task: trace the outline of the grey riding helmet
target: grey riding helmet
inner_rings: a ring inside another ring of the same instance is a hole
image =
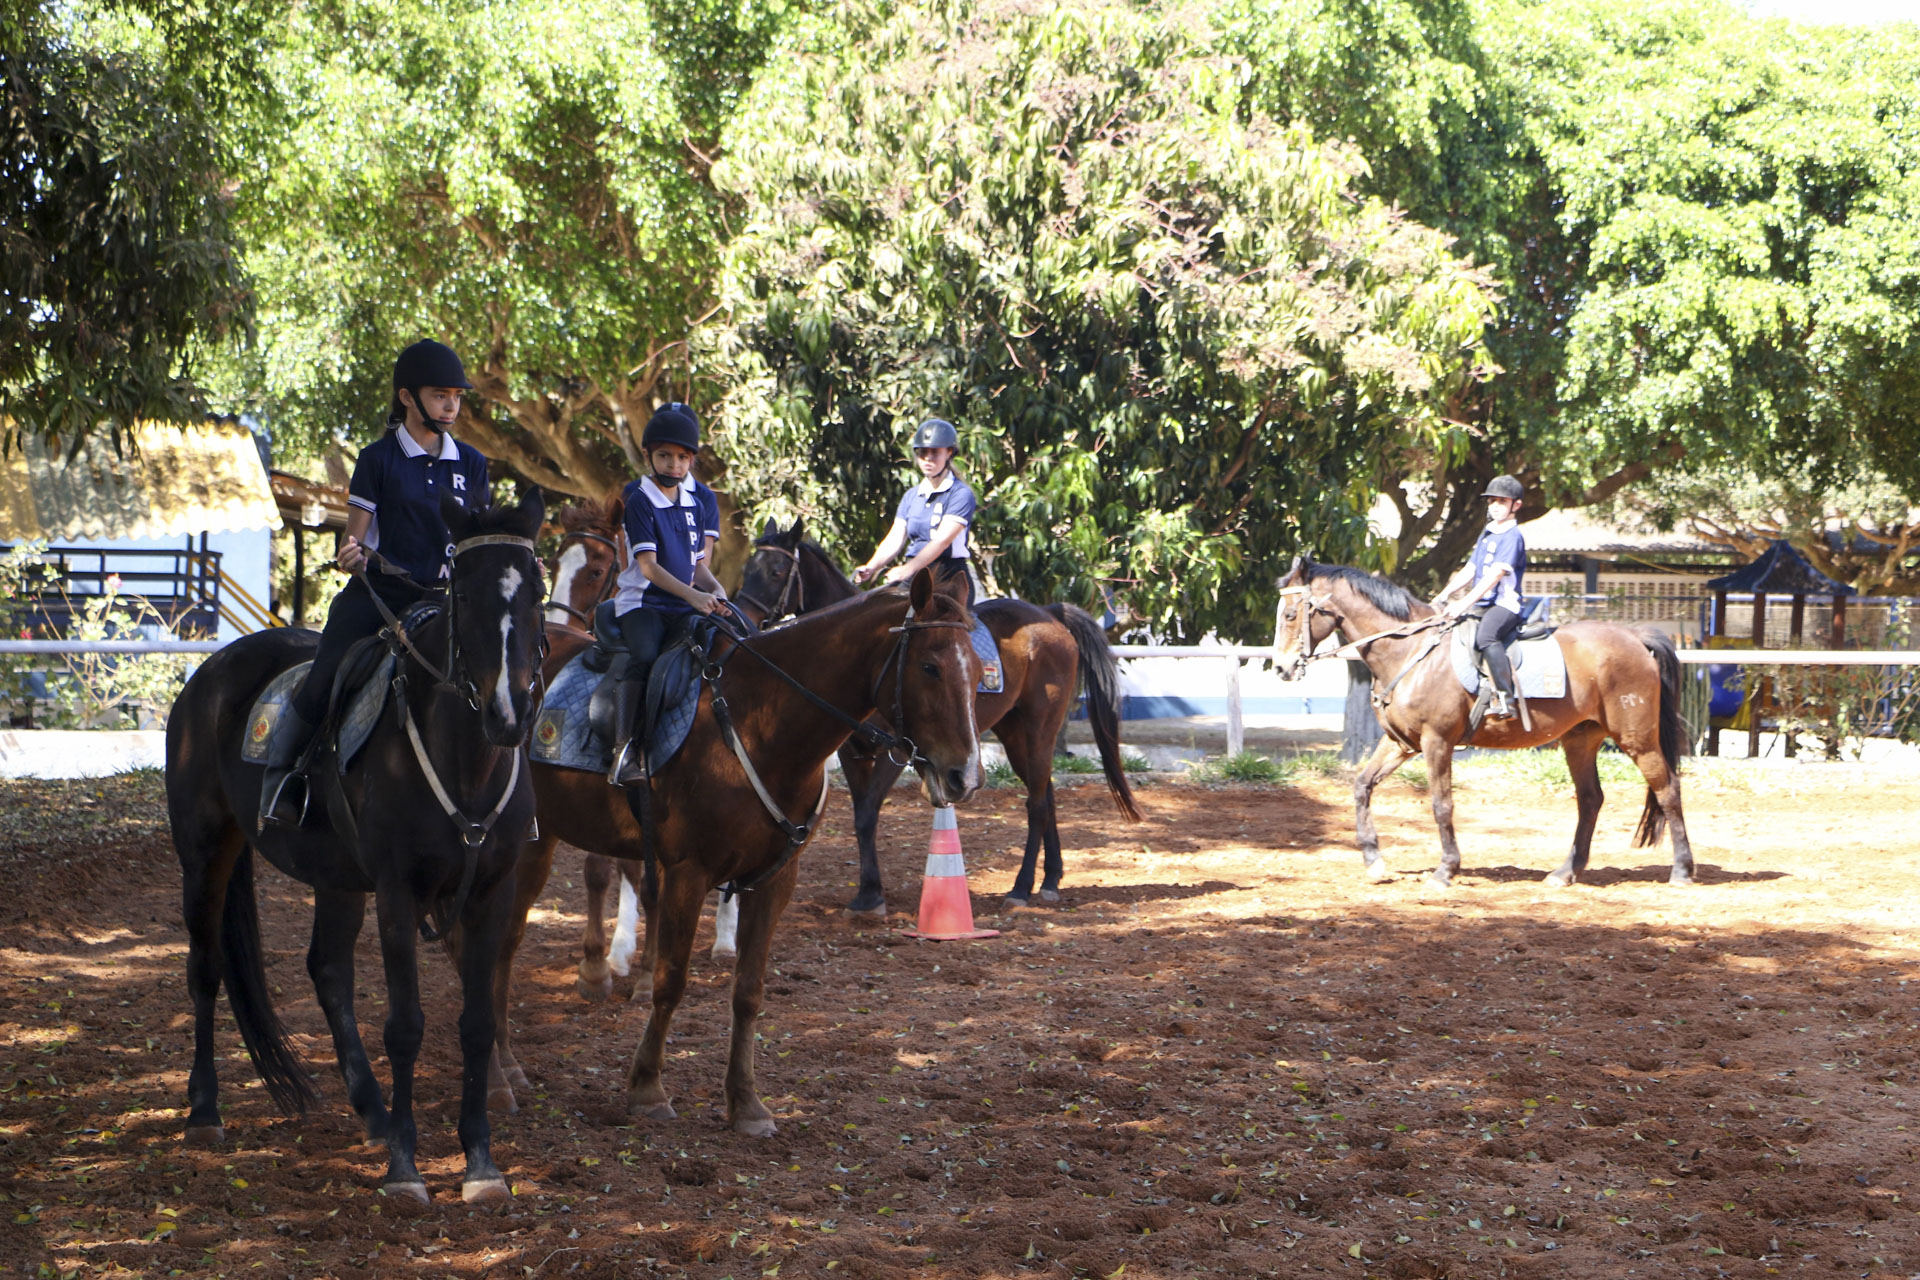
[[[919,425],[911,441],[911,449],[947,448],[958,450],[958,438],[956,429],[952,423],[940,418],[929,418]]]
[[[1502,475],[1491,480],[1482,496],[1513,500],[1522,500],[1524,495],[1523,486],[1514,476]]]

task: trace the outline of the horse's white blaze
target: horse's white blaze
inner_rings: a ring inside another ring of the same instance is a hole
[[[623,874],[621,878],[616,930],[609,946],[608,963],[612,972],[620,976],[628,976],[631,958],[637,947],[638,909],[637,896],[632,884]]]
[[[502,659],[495,683],[495,703],[504,725],[508,730],[514,727],[516,719],[511,700],[510,661],[510,644],[512,628],[511,608],[501,618],[502,648]],[[516,568],[509,567],[503,574],[500,583],[503,600],[510,606],[524,579]]]
[[[576,542],[563,550],[556,564],[554,584],[548,599],[566,601],[570,598],[572,578],[586,565],[587,555],[584,546]],[[546,620],[557,625],[567,625],[574,620],[564,609],[550,608],[546,614]]]

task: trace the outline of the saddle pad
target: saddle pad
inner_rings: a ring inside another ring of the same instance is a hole
[[[970,635],[972,646],[982,665],[983,675],[976,692],[1000,694],[1004,686],[1004,674],[996,641],[985,622],[976,617]]]
[[[1530,700],[1561,698],[1568,694],[1564,656],[1556,635],[1542,639],[1508,644],[1508,651],[1514,670],[1519,694]],[[1478,694],[1480,684],[1474,628],[1464,625],[1455,629],[1450,655],[1455,676],[1469,695]]]
[[[534,761],[604,774],[611,765],[612,744],[594,729],[590,709],[594,694],[604,677],[582,661],[596,651],[590,648],[570,660],[550,682],[540,715],[535,721],[529,753]],[[649,771],[657,771],[672,759],[685,741],[697,713],[700,689],[699,668],[688,650],[677,645],[656,661],[649,682],[649,703],[664,709],[655,713],[647,750]]]
[[[366,743],[385,708],[397,659],[389,652],[374,664],[361,683],[347,694],[336,737],[336,756],[339,770],[343,771]],[[268,741],[282,711],[312,665],[306,661],[282,672],[264,689],[251,710],[241,753],[243,761],[257,765],[265,761]]]

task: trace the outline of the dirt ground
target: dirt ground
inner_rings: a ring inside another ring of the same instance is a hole
[[[384,1156],[359,1145],[302,962],[308,911],[300,888],[267,870],[262,915],[280,1007],[326,1098],[304,1123],[276,1117],[221,1006],[226,1150],[188,1150],[179,1143],[190,1045],[175,867],[152,774],[101,782],[0,784],[0,1275],[923,1277],[1337,1274],[1352,1277],[1907,1275],[1920,1271],[1913,1074],[1920,1068],[1920,926],[1913,887],[1920,780],[1838,766],[1750,772],[1723,761],[1692,773],[1687,795],[1702,884],[1668,887],[1665,851],[1628,850],[1637,792],[1615,784],[1587,883],[1563,892],[1542,887],[1572,830],[1570,795],[1500,774],[1468,776],[1458,810],[1467,870],[1449,894],[1423,886],[1436,849],[1424,793],[1393,783],[1379,795],[1383,838],[1397,883],[1363,883],[1343,780],[1216,790],[1164,783],[1143,789],[1144,824],[1124,825],[1095,784],[1062,789],[1066,902],[1000,917],[1025,824],[1020,791],[985,791],[960,814],[977,913],[1008,932],[991,942],[928,945],[899,937],[917,896],[928,814],[903,788],[881,821],[894,927],[857,926],[842,915],[854,858],[844,794],[803,863],[803,884],[779,936],[759,1067],[780,1133],[760,1142],[732,1135],[721,1116],[728,977],[702,955],[668,1053],[679,1121],[638,1127],[624,1115],[623,1070],[644,1022],[642,1005],[583,1003],[572,984],[583,899],[578,861],[564,856],[522,956],[514,1003],[521,1058],[543,1089],[518,1115],[496,1117],[495,1154],[517,1191],[505,1216],[478,1216],[458,1203],[452,975],[439,954],[428,963],[421,1154],[436,1203],[410,1216],[376,1192]],[[385,993],[363,938],[360,1012],[377,1068]]]

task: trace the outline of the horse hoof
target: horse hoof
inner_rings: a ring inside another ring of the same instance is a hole
[[[1558,888],[1568,888],[1574,883],[1574,875],[1557,871],[1548,875],[1545,880],[1545,884],[1549,887]]]
[[[1027,907],[1031,904],[1027,898],[1010,895],[1004,899],[1002,904],[1003,910],[1014,910]]]
[[[622,977],[629,977],[631,970],[631,963],[629,958],[610,954],[608,961],[608,968],[611,975]]]
[[[593,981],[583,974],[576,978],[576,989],[580,996],[592,1003],[605,1002],[611,995],[613,988],[612,974],[609,973],[598,981]]]
[[[1429,875],[1426,880],[1426,884],[1432,888],[1442,890],[1450,890],[1451,886],[1450,879],[1433,875]]]
[[[521,1066],[516,1063],[504,1070],[507,1083],[512,1089],[532,1093],[532,1086],[529,1078]]]
[[[738,953],[736,949],[731,948],[723,949],[717,946],[711,952],[711,958],[717,961],[731,961],[737,959]]]
[[[1378,884],[1393,881],[1396,877],[1395,872],[1382,860],[1367,865],[1365,871],[1365,878],[1369,883]]]
[[[191,1125],[186,1128],[184,1135],[185,1144],[192,1147],[216,1147],[224,1144],[225,1140],[224,1126],[218,1124],[210,1125]]]
[[[1057,890],[1043,888],[1039,894],[1040,899],[1043,903],[1056,904],[1061,901],[1061,895]]]
[[[777,1131],[776,1121],[769,1117],[737,1118],[732,1124],[733,1131],[743,1135],[756,1138],[765,1138],[774,1136]]]
[[[1692,886],[1695,882],[1691,876],[1682,873],[1676,872],[1670,875],[1668,883],[1672,886]]]
[[[490,1090],[488,1096],[488,1106],[490,1110],[506,1114],[516,1114],[519,1110],[514,1092],[510,1087],[499,1087]]]
[[[849,921],[858,924],[881,926],[885,924],[887,916],[884,907],[868,910],[848,907],[844,914]]]
[[[513,1198],[505,1179],[493,1178],[467,1182],[462,1185],[462,1198],[465,1203],[479,1209],[495,1212],[503,1211]]]
[[[430,1205],[430,1196],[423,1181],[408,1181],[406,1182],[388,1182],[381,1187],[381,1194],[402,1206],[423,1207]]]
[[[629,1115],[656,1121],[669,1121],[678,1118],[669,1101],[644,1101],[630,1098],[628,1106]]]

